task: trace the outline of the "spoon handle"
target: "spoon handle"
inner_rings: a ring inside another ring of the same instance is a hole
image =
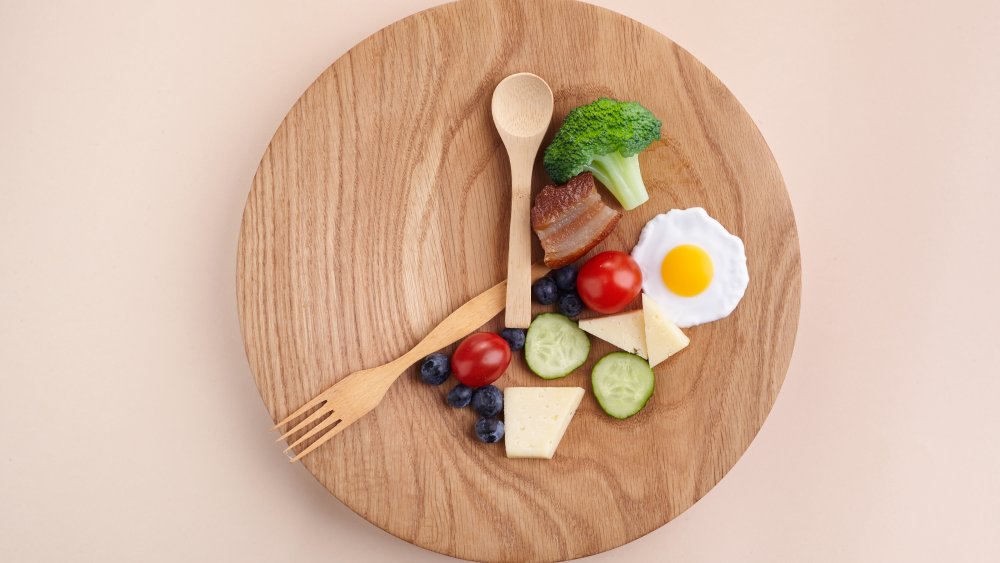
[[[531,235],[530,214],[532,166],[535,153],[519,155],[510,154],[512,183],[511,212],[508,253],[505,325],[512,328],[527,328],[531,321]]]

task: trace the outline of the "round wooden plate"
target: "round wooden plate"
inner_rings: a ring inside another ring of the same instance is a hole
[[[746,244],[751,282],[742,303],[729,318],[688,330],[690,347],[657,368],[656,391],[646,409],[622,422],[603,415],[589,391],[589,365],[561,380],[546,383],[529,373],[519,353],[498,386],[583,386],[588,392],[552,461],[507,459],[502,445],[482,445],[473,436],[474,413],[446,407],[443,398],[451,384],[430,388],[419,381],[416,368],[399,379],[378,409],[303,460],[307,469],[342,502],[377,526],[419,546],[456,557],[490,561],[562,560],[594,554],[636,539],[674,518],[708,492],[741,456],[763,423],[783,381],[793,347],[800,301],[800,262],[794,218],[778,167],[754,123],[723,84],[687,52],[652,29],[605,9],[566,0],[507,0],[450,3],[406,18],[369,37],[330,66],[291,109],[262,158],[246,206],[239,247],[238,299],[243,336],[252,371],[270,414],[276,421],[348,373],[397,358],[456,307],[505,277],[510,183],[506,155],[491,120],[490,101],[495,84],[511,73],[528,70],[548,80],[556,97],[551,136],[569,109],[601,96],[640,101],[664,121],[663,138],[640,157],[651,200],[625,216],[615,231],[598,249],[631,250],[645,221],[672,208],[703,207]],[[591,362],[612,348],[594,339]],[[534,178],[535,191],[548,181],[539,164]],[[502,315],[484,328],[499,331]]]

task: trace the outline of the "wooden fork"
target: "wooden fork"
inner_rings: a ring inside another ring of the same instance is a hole
[[[468,301],[448,316],[410,350],[398,358],[380,366],[353,372],[313,398],[275,425],[272,430],[279,430],[315,407],[314,412],[282,434],[277,441],[281,441],[315,423],[314,427],[290,444],[284,451],[288,452],[315,435],[315,440],[299,453],[290,458],[290,462],[296,462],[339,433],[376,407],[382,400],[389,387],[411,366],[422,358],[466,336],[503,311],[506,300],[506,280],[494,286]],[[548,268],[540,264],[534,264],[531,270],[532,280],[536,280],[548,273]]]

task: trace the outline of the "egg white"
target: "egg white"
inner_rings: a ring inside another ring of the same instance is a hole
[[[645,225],[631,254],[640,267],[643,277],[643,290],[661,306],[668,317],[679,327],[685,328],[721,319],[733,312],[745,293],[749,280],[744,243],[740,238],[731,234],[702,208],[696,207],[683,210],[674,210],[656,216]],[[664,258],[673,248],[685,244],[694,245],[704,250],[710,256],[714,271],[710,284],[703,292],[691,297],[680,296],[667,289],[661,275],[661,266]]]

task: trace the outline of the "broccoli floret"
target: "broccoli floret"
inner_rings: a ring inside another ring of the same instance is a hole
[[[602,97],[592,103],[572,109],[544,154],[543,164],[550,177],[560,184],[585,171],[591,171],[597,180],[607,187],[626,210],[631,210],[649,199],[641,174],[637,155],[651,143],[660,138],[661,122],[652,113],[637,102],[622,102]]]

